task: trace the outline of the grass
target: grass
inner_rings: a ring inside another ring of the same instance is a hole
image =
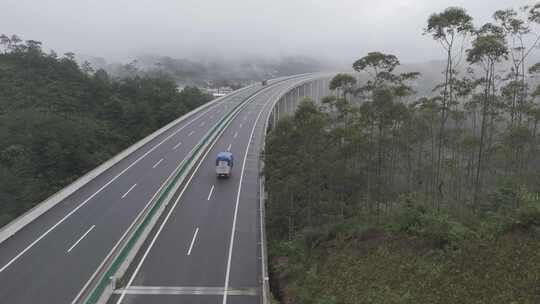
[[[272,282],[272,286],[275,296],[283,303],[327,304],[368,303],[508,303],[532,304],[540,302],[540,209],[537,203],[524,206],[513,213],[503,216],[497,213],[462,222],[445,213],[434,213],[413,207],[403,209],[385,218],[385,224],[372,227],[361,224],[360,220],[349,220],[331,227],[304,230],[291,241],[273,240],[269,242]]]

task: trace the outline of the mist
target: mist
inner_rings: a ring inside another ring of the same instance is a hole
[[[438,12],[449,6],[460,6],[466,8],[478,24],[489,21],[494,10],[527,5],[533,1],[499,0],[453,0],[388,0],[384,1],[352,0],[327,1],[287,0],[268,1],[250,0],[219,1],[215,0],[163,0],[159,1],[141,0],[136,1],[120,0],[71,1],[67,0],[2,0],[0,19],[0,32],[7,34],[17,34],[23,38],[42,41],[45,49],[53,49],[59,53],[69,52],[105,58],[109,61],[125,62],[138,56],[149,54],[203,60],[208,58],[233,60],[248,57],[278,57],[302,55],[349,66],[352,61],[371,51],[379,51],[396,54],[403,62],[423,62],[442,58],[441,48],[428,37],[421,35],[427,19],[431,13]]]

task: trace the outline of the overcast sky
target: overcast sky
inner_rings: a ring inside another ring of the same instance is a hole
[[[0,33],[20,35],[23,39],[32,39],[42,41],[46,49],[52,48],[59,53],[70,51],[80,54],[104,57],[108,60],[127,61],[137,55],[148,53],[177,57],[212,56],[229,57],[252,55],[276,56],[301,54],[345,62],[349,62],[375,50],[395,54],[404,62],[420,62],[441,58],[441,51],[436,43],[421,34],[429,15],[450,6],[460,6],[466,8],[478,24],[489,21],[495,9],[517,7],[535,2],[531,0],[262,0],[0,0]]]

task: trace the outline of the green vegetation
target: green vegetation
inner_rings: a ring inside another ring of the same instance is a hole
[[[368,81],[358,83],[356,78],[343,74],[337,75],[329,84],[336,94],[325,98],[320,108],[307,99],[302,102],[293,116],[282,119],[267,139],[265,175],[269,194],[267,220],[272,285],[275,296],[285,303],[540,303],[540,138],[537,125],[540,120],[539,87],[532,88],[539,64],[526,69],[528,55],[539,46],[532,28],[540,21],[538,4],[518,10],[496,11],[493,23],[474,28],[471,17],[462,8],[450,8],[430,17],[425,32],[443,47],[447,60],[444,81],[434,89],[435,96],[414,99],[414,83],[419,73],[395,73],[399,60],[395,55],[373,52],[355,62],[353,69],[368,76]],[[460,57],[466,59],[466,68],[457,62]],[[471,44],[461,44],[468,38]]]
[[[195,88],[185,88],[179,93],[174,82],[164,77],[153,77],[137,76],[112,80],[104,70],[93,71],[87,63],[78,67],[71,52],[60,58],[55,53],[45,54],[41,49],[40,42],[30,40],[23,44],[17,36],[8,37],[2,34],[0,41],[4,49],[0,57],[0,227],[6,223],[133,143],[181,115],[211,99]]]

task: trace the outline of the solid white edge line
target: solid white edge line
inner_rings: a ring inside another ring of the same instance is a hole
[[[137,183],[136,183],[132,185],[127,192],[123,194],[121,198],[124,199],[129,193],[130,192],[137,186]]]
[[[158,162],[157,162],[151,167],[154,169],[165,159],[161,158]]]
[[[172,133],[141,156],[132,163],[99,189],[71,211],[60,220],[47,230],[18,254],[7,263],[0,269],[0,273],[2,272],[34,246],[41,240],[73,214],[85,205],[94,197],[113,182],[119,177],[162,144],[166,141],[174,136],[182,130],[207,113],[222,103],[220,102],[211,107],[204,111],[187,123]]]
[[[199,227],[197,227],[194,233],[194,235],[191,242],[189,249],[187,253],[188,256],[190,256],[192,250],[198,233],[199,229]]]
[[[97,274],[99,270],[105,262],[112,254],[116,249],[122,240],[131,229],[135,223],[135,219],[126,230],[122,236],[113,247],[109,252],[100,265],[85,284],[71,303],[71,304],[75,304],[78,300],[84,291],[93,279]],[[146,210],[148,206],[153,200],[170,178],[175,171],[182,163],[186,159],[184,159],[175,170],[171,171],[174,172],[170,174],[162,185],[158,189],[137,216],[136,219]],[[220,102],[209,108],[203,112],[187,124],[190,124],[201,116],[205,114],[212,109],[216,108],[218,105],[222,105],[228,102]],[[191,176],[186,185],[190,185],[189,184],[195,173],[201,165],[202,161],[196,168],[194,172]],[[206,157],[217,141],[210,146],[209,150],[205,153],[203,157]],[[185,187],[180,194],[178,201],[183,193],[187,187]],[[123,294],[117,303],[120,303],[121,299],[123,298],[124,294]],[[133,276],[130,281],[131,283],[135,277]],[[132,284],[129,283],[126,288],[127,288]],[[188,125],[186,124],[184,127]]]
[[[263,214],[265,206],[263,202],[264,198],[264,192],[263,194],[264,189],[260,178],[258,183],[260,183],[259,188],[260,195],[259,200],[260,227],[261,249],[261,276],[263,277],[262,286],[262,291],[263,303],[265,303],[265,299],[267,299],[267,291],[265,287],[266,281],[268,280],[268,276],[266,274],[266,258],[264,238],[265,238],[264,233],[264,218]],[[266,124],[265,129],[263,132],[266,132]]]
[[[153,238],[138,264],[131,277],[116,303],[116,304],[120,304],[125,296],[126,290],[130,287],[139,271],[147,256],[151,250],[154,244],[166,223],[178,204],[184,193],[186,191],[192,180],[208,155],[218,141],[218,140],[215,140],[204,154],[201,159],[202,159],[196,167],[177,198]],[[259,91],[254,95],[245,102],[247,102],[262,92]],[[236,115],[231,119],[231,123],[240,112],[239,110]],[[71,303],[74,304],[77,298]],[[224,131],[223,131],[218,138],[222,135]]]
[[[95,228],[95,225],[93,225],[70,247],[67,251],[67,253],[70,253],[79,243],[80,242]]]
[[[266,107],[273,104],[273,101],[268,103],[264,104],[256,119],[249,138],[248,144],[245,151],[239,184],[237,195],[234,215],[233,219],[233,223],[231,231],[231,235],[229,247],[229,252],[226,271],[226,275],[224,287],[224,291],[222,304],[227,304],[227,294],[229,285],[230,267],[231,267],[232,253],[234,245],[234,238],[236,227],[236,222],[238,211],[239,202],[241,193],[242,184],[248,152],[251,145],[252,139],[259,120]],[[273,94],[269,101],[283,93],[280,92],[288,90],[290,86],[284,90],[278,91],[280,93]]]
[[[208,195],[207,200],[208,201],[211,199],[213,191],[214,191],[214,186],[213,184]]]
[[[267,105],[272,103],[270,103],[263,105],[263,106],[257,117],[255,121],[245,150],[241,173],[238,187],[236,200],[230,239],[228,256],[224,289],[223,299],[222,303],[225,304],[227,303],[227,296],[229,285],[230,270],[231,266],[232,254],[233,251],[235,234],[237,217],[238,213],[238,209],[242,188],[242,184],[244,175],[248,152],[252,142],[253,136],[259,120],[262,114],[265,110]],[[280,94],[281,90],[274,94],[273,94],[271,99],[275,96]]]
[[[126,289],[130,287],[134,279],[141,267],[143,263],[164,226],[168,220],[174,209],[175,209],[183,194],[187,189],[189,184],[204,161],[201,161],[197,166],[188,180],[185,187],[183,188],[174,204],[164,220],[164,221],[158,230],[141,259],[135,270],[122,293],[116,303],[120,304],[125,296]],[[205,153],[202,159],[204,160],[217,142],[217,139],[209,148]],[[84,289],[84,287],[79,294],[72,303],[72,304],[76,303],[76,301]],[[88,285],[91,278],[87,283]],[[259,92],[255,94],[260,94],[260,92]],[[113,253],[111,251],[109,255]],[[152,201],[150,200],[148,204]]]

